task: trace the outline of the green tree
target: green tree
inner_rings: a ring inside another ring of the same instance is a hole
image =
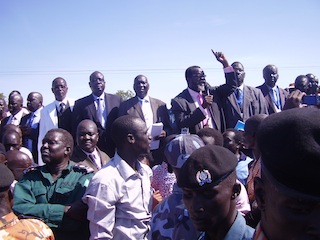
[[[133,92],[130,90],[125,91],[123,90],[118,90],[115,94],[121,97],[122,97],[122,98],[124,101],[129,99],[135,96],[134,92]]]
[[[3,98],[4,100],[5,97],[3,93],[0,93],[0,98]]]

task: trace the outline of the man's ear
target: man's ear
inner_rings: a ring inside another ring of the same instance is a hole
[[[231,198],[234,199],[240,194],[241,190],[241,185],[239,183],[235,183],[233,187],[233,193]]]
[[[265,209],[265,185],[264,181],[260,178],[259,177],[255,177],[254,180],[254,192],[256,201],[258,205],[258,208],[262,211],[266,210]]]
[[[66,154],[70,154],[71,152],[71,147],[70,146],[66,146],[66,151],[65,149]]]
[[[127,139],[130,144],[133,144],[135,142],[135,138],[134,138],[133,134],[129,133],[127,136]]]

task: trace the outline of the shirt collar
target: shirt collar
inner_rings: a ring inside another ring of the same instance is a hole
[[[63,103],[67,106],[68,106],[68,102],[67,98],[65,98],[61,101],[55,100],[55,104],[58,109],[60,108],[60,104]]]
[[[43,106],[41,106],[41,107],[34,112],[33,112],[35,116],[40,116],[40,113],[43,108]]]
[[[194,102],[198,102],[198,98],[199,94],[202,94],[199,92],[197,92],[193,90],[188,87],[187,89],[192,98]]]
[[[126,180],[132,176],[138,174],[142,175],[145,173],[141,170],[143,169],[140,162],[137,159],[136,164],[137,171],[136,171],[124,160],[119,156],[117,152],[116,152],[113,158],[114,163],[119,172],[122,177]]]
[[[148,95],[146,95],[142,100],[141,98],[137,96],[137,97],[139,101],[150,102],[150,99]]]
[[[96,98],[99,98],[103,100],[105,99],[105,96],[103,92],[100,96],[97,96],[93,94],[92,95],[95,101],[98,99]]]

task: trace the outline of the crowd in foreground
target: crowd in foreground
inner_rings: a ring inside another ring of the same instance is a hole
[[[185,73],[187,88],[172,99],[170,111],[165,103],[148,95],[149,83],[145,76],[139,74],[134,80],[135,96],[125,101],[116,95],[105,93],[105,83],[103,74],[97,71],[91,74],[89,84],[92,94],[75,101],[67,97],[68,86],[64,78],[59,77],[53,80],[52,89],[56,101],[42,107],[43,97],[39,92],[29,93],[27,100],[27,109],[23,107],[23,99],[19,91],[12,91],[8,98],[8,113],[2,108],[0,156],[0,239],[7,239],[258,239],[320,239],[320,197],[317,174],[320,164],[320,113],[317,105],[317,78],[311,74],[296,78],[295,89],[291,93],[277,86],[278,70],[274,65],[267,65],[263,70],[264,84],[256,88],[244,84],[245,73],[243,65],[238,61],[230,65],[222,52],[213,52],[216,59],[222,64],[227,83],[213,88],[206,81],[204,71],[198,66],[190,66]],[[301,82],[307,87],[299,88]]]

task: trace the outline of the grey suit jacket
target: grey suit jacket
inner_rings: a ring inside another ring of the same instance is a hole
[[[153,123],[155,123],[162,122],[164,126],[164,130],[166,131],[167,135],[171,134],[171,126],[169,117],[168,110],[165,103],[164,102],[160,100],[155,98],[149,97],[152,110],[153,114]],[[134,97],[129,99],[121,103],[119,109],[119,117],[125,115],[130,115],[138,117],[145,121],[143,113],[141,107],[141,105],[137,96]]]
[[[226,120],[226,124],[227,128],[234,128],[238,120],[245,122],[248,118],[254,115],[259,114],[268,114],[268,113],[265,101],[261,91],[256,88],[244,85],[243,88],[243,98],[242,113],[237,101],[236,97],[233,91],[228,97],[224,99],[223,103],[223,107]]]
[[[275,105],[269,93],[269,89],[265,82],[264,84],[257,87],[259,89],[260,89],[265,99],[265,101],[268,111],[269,114],[272,114],[277,112]],[[285,103],[287,97],[289,93],[285,90],[279,87],[278,87],[280,98],[281,110],[282,110]]]
[[[96,164],[92,162],[92,161],[82,150],[79,146],[77,146],[75,147],[70,160],[75,163],[78,163],[87,166],[91,168],[96,172],[99,170],[96,165]],[[101,162],[101,166],[103,166],[110,160],[109,156],[98,148],[96,148],[100,156]]]

